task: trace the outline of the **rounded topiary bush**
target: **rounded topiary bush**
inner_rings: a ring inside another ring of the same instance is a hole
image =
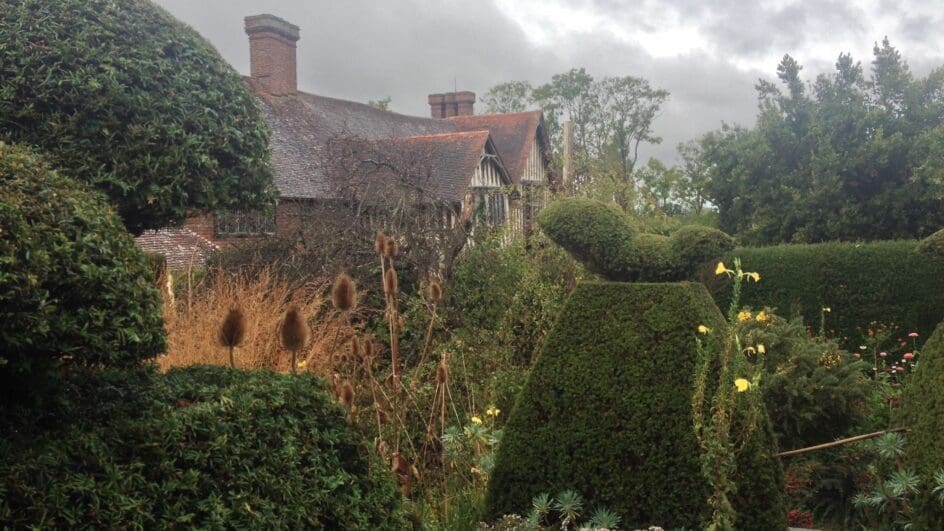
[[[939,259],[944,258],[944,229],[941,229],[921,240],[917,247],[918,251],[928,256]]]
[[[944,322],[936,329],[920,351],[919,362],[911,379],[904,388],[901,405],[904,425],[910,428],[907,438],[905,458],[906,466],[920,475],[921,488],[914,502],[913,511],[913,522],[916,529],[932,529],[944,522],[944,506],[931,491],[935,485],[934,475],[944,468],[944,417]]]
[[[88,182],[108,196],[131,232],[160,227],[184,217],[187,208],[223,208],[239,205],[250,207],[268,204],[274,194],[268,162],[268,136],[256,102],[238,75],[200,35],[148,0],[22,0],[5,3],[0,17],[0,132],[11,135],[12,140],[38,147],[49,153],[51,162],[70,176]]]
[[[94,365],[128,365],[156,355],[165,347],[159,295],[150,263],[102,197],[88,190],[85,185],[62,176],[52,170],[37,156],[24,148],[0,142],[0,345],[0,386],[4,393],[12,393],[32,384],[30,378],[59,363]]]
[[[707,260],[718,258],[734,248],[735,242],[730,236],[723,232],[709,227],[694,225],[687,225],[680,228],[670,236],[671,248],[677,259],[681,268],[686,271],[693,272]]]
[[[69,528],[79,526],[98,528],[136,528],[401,529],[405,526],[399,495],[386,471],[371,469],[368,447],[346,423],[343,411],[329,398],[320,379],[309,376],[292,377],[268,372],[243,372],[221,367],[190,367],[160,375],[146,371],[104,371],[75,377],[70,394],[84,397],[76,405],[53,413],[63,421],[42,432],[27,424],[6,427],[11,435],[0,442],[0,527]]]

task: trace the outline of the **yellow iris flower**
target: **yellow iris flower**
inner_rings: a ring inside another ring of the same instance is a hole
[[[748,391],[751,387],[751,383],[747,379],[743,378],[738,378],[734,382],[738,392],[744,392]]]
[[[708,334],[711,330],[710,328],[702,324],[703,325],[699,325],[697,329],[699,333],[704,334]]]
[[[482,424],[482,420],[481,418],[477,416],[473,416],[471,419],[471,421],[473,424],[480,425]]]
[[[727,269],[723,262],[719,261],[716,267],[715,272],[716,275],[721,275],[727,272]]]

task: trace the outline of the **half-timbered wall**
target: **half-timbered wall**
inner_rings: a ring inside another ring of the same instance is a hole
[[[545,183],[545,168],[543,159],[538,141],[534,138],[522,177],[522,181],[532,183]]]

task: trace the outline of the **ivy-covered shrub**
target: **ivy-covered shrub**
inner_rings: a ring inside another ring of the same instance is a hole
[[[913,524],[916,529],[932,529],[944,522],[944,504],[938,498],[941,493],[932,493],[931,486],[936,485],[935,474],[944,469],[944,440],[941,436],[944,431],[944,323],[941,323],[924,345],[920,353],[920,360],[910,380],[905,387],[902,398],[902,412],[904,424],[910,428],[905,449],[905,462],[907,467],[919,475],[923,487],[916,496],[913,508]]]
[[[831,309],[825,315],[825,330],[847,348],[857,348],[867,335],[865,328],[872,322],[890,325],[892,337],[903,337],[914,330],[926,338],[944,317],[944,261],[932,259],[916,250],[916,241],[885,241],[868,243],[791,244],[756,248],[737,248],[725,257],[726,263],[738,256],[749,270],[761,272],[762,280],[743,294],[742,304],[758,308],[764,306],[774,307],[780,315],[801,316],[804,322],[817,327],[824,307]],[[730,288],[705,267],[697,277],[707,284],[720,307],[727,307],[730,299]]]
[[[159,375],[146,370],[76,374],[70,386],[71,404],[41,413],[38,429],[30,419],[4,426],[7,434],[0,441],[0,527],[71,528],[75,527],[164,529],[175,528],[404,529],[399,495],[385,470],[371,469],[368,448],[347,424],[342,410],[328,396],[320,379],[309,376],[292,377],[263,371],[241,372],[227,368],[196,366]]]
[[[490,522],[506,514],[527,514],[534,495],[571,489],[583,494],[589,505],[606,507],[618,514],[626,528],[649,526],[700,528],[707,514],[708,485],[702,474],[692,423],[692,391],[695,362],[695,333],[699,325],[722,329],[726,323],[705,289],[699,284],[681,283],[647,284],[594,282],[579,284],[566,303],[558,321],[546,339],[538,359],[508,421],[486,495],[485,516]],[[751,496],[775,496],[782,486],[759,479]],[[761,453],[745,459],[763,468]]]
[[[255,101],[242,80],[211,45],[190,28],[147,0],[23,0],[5,3],[0,15],[0,131],[18,142],[34,145],[48,152],[54,166],[106,193],[131,232],[160,227],[184,217],[187,208],[259,207],[269,204],[275,195],[268,163],[268,134]]]
[[[163,350],[165,343],[159,296],[150,262],[103,199],[83,184],[58,174],[32,152],[21,147],[0,142],[0,345],[0,386],[7,399],[25,390],[34,391],[35,378],[59,362],[89,365],[128,365],[155,356]]]
[[[689,279],[696,271],[695,267],[720,256],[734,246],[733,240],[725,234],[713,228],[689,226],[681,228],[670,236],[648,233],[640,233],[631,220],[614,205],[586,199],[566,199],[551,204],[542,211],[538,218],[541,228],[550,239],[564,248],[591,271],[611,280],[632,281],[672,281]]]

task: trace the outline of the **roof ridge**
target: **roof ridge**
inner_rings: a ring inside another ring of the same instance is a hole
[[[472,136],[482,136],[480,135],[490,136],[490,131],[486,128],[469,131],[458,131],[408,136],[383,138],[377,140],[382,141],[401,141],[415,139],[421,139],[443,137]]]

